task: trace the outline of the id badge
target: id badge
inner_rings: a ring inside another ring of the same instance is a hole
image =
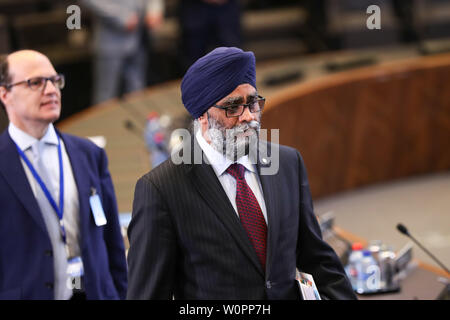
[[[69,277],[68,278],[66,284],[67,284],[67,288],[76,291],[81,291],[83,288],[83,284],[84,268],[81,257],[77,255],[77,257],[70,258],[68,259],[67,268],[67,273]]]
[[[67,274],[69,275],[73,278],[80,277],[84,276],[84,268],[81,257],[79,256],[77,257],[70,258],[68,259],[68,263]]]
[[[106,218],[101,202],[99,195],[95,192],[94,188],[92,194],[89,199],[91,209],[95,223],[97,226],[101,226],[106,225],[107,221]]]

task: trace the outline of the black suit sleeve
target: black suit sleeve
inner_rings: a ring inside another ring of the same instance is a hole
[[[314,213],[312,199],[306,169],[301,155],[297,152],[299,167],[300,195],[300,217],[297,247],[297,267],[300,271],[312,274],[322,299],[356,299],[347,277],[340,261],[333,249],[323,240],[319,224]]]
[[[172,299],[174,280],[176,276],[175,272],[176,258],[176,241],[172,223],[167,208],[158,190],[150,180],[148,176],[143,176],[136,184],[133,206],[132,218],[128,230],[128,234],[130,245],[128,255],[129,279],[127,299]]]

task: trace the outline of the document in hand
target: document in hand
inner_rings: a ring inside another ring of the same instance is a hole
[[[303,300],[321,300],[319,293],[316,286],[313,278],[311,274],[300,272],[296,269],[296,279],[298,283]]]

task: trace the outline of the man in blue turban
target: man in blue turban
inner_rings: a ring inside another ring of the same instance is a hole
[[[233,48],[219,47],[209,53],[195,62],[188,70],[183,78],[181,85],[182,97],[183,104],[195,120],[210,108],[214,104],[229,94],[241,84],[248,84],[256,88],[255,58],[253,52],[245,52],[237,48]]]
[[[219,47],[197,61],[188,69],[181,83],[182,101],[188,111],[195,120],[194,127],[200,127],[205,135],[199,135],[201,147],[203,142],[210,144],[214,150],[225,155],[224,160],[233,161],[249,153],[250,142],[255,149],[259,128],[260,116],[266,100],[257,94],[256,87],[255,58],[253,52],[245,52],[237,48]],[[214,160],[221,161],[222,157]],[[225,117],[219,116],[225,113]]]
[[[186,142],[192,144],[186,149],[191,156],[184,163],[176,163],[171,158],[139,179],[136,186],[132,217],[128,230],[130,245],[128,255],[129,277],[127,299],[299,299],[302,295],[295,275],[298,270],[312,275],[322,299],[355,299],[354,294],[339,259],[333,250],[322,238],[320,228],[314,214],[306,171],[301,155],[297,150],[258,140],[260,121],[265,99],[257,93],[255,81],[255,59],[252,52],[245,52],[237,48],[217,48],[194,63],[185,74],[181,86],[183,103],[194,119],[194,137]],[[271,163],[260,153],[261,149],[272,150],[278,169],[273,175],[264,174],[262,170]],[[199,163],[194,162],[196,150],[200,150],[203,160]],[[257,153],[250,152],[257,147]]]

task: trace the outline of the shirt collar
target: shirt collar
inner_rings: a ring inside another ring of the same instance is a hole
[[[196,138],[202,150],[206,156],[209,162],[213,168],[217,176],[221,176],[227,169],[230,165],[234,163],[234,162],[227,158],[212,147],[204,138],[200,130],[198,130],[196,134]],[[236,162],[244,166],[248,170],[252,172],[256,172],[256,169],[250,161],[248,155],[246,155],[239,158]]]
[[[8,128],[8,132],[12,139],[19,147],[23,151],[24,151],[31,147],[38,139],[32,136],[20,129],[11,122],[10,121]],[[58,138],[55,130],[53,124],[50,123],[46,132],[40,140],[47,144],[58,145]]]

